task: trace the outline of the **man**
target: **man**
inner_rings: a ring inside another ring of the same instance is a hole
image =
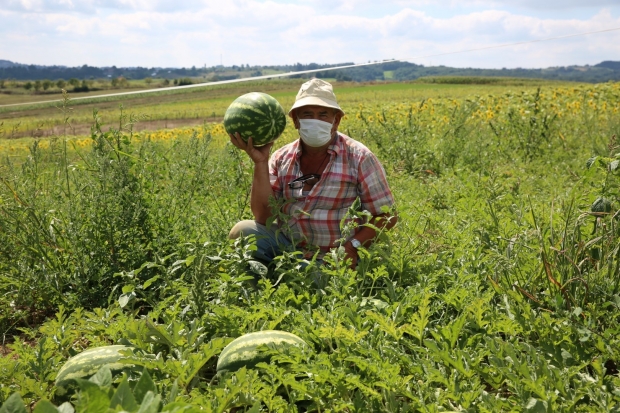
[[[256,235],[257,243],[256,259],[268,264],[284,248],[295,248],[303,250],[306,256],[318,247],[321,255],[333,248],[340,247],[338,240],[342,238],[340,225],[348,210],[359,196],[361,209],[369,211],[372,216],[371,222],[375,227],[389,229],[395,225],[397,217],[384,214],[383,207],[393,207],[394,199],[386,180],[385,171],[374,154],[362,144],[339,132],[338,127],[344,113],[338,104],[331,84],[319,79],[313,79],[303,84],[289,113],[301,138],[275,151],[270,159],[269,155],[272,144],[254,148],[252,138],[245,143],[237,133],[229,135],[233,144],[247,153],[254,163],[254,169],[251,193],[251,210],[256,220],[241,221],[232,228],[229,237],[234,240],[240,236]],[[351,265],[354,269],[358,259],[357,248],[368,247],[376,237],[375,230],[367,226],[359,226],[353,236],[344,243],[346,258],[351,260]],[[286,223],[279,219],[277,225],[266,226],[267,220],[275,214],[270,205],[272,197],[280,201],[281,211],[287,216]]]

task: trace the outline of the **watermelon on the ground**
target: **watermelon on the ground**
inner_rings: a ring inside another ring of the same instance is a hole
[[[285,128],[286,124],[286,116],[284,110],[278,101],[270,95],[260,92],[252,92],[243,95],[234,100],[227,110],[224,117],[223,124],[227,133],[232,134],[238,132],[243,140],[247,142],[250,137],[252,137],[254,146],[263,146],[274,141],[281,135]]]
[[[79,378],[84,378],[93,375],[102,367],[106,365],[112,370],[120,370],[126,367],[131,367],[131,365],[118,362],[123,356],[120,352],[133,348],[125,345],[110,345],[100,347],[90,348],[68,359],[58,372],[56,379],[56,385],[67,380]]]
[[[272,345],[278,348],[284,348],[288,346],[307,346],[304,340],[294,334],[283,331],[275,330],[266,330],[257,332],[249,333],[235,339],[225,347],[219,357],[216,368],[217,372],[230,371],[235,371],[244,366],[250,368],[263,361],[268,361],[268,359],[261,355],[257,349],[261,345]]]

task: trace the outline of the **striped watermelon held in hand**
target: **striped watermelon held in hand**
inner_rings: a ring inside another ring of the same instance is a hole
[[[270,95],[259,92],[252,92],[241,96],[234,100],[227,110],[224,117],[223,124],[225,129],[228,134],[234,134],[238,132],[243,140],[247,142],[250,137],[252,137],[254,146],[263,146],[274,141],[281,135],[285,128],[286,124],[286,116],[284,110],[278,101]]]

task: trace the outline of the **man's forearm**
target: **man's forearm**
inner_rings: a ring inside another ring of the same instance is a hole
[[[369,222],[374,227],[368,226],[362,226],[360,230],[353,237],[360,242],[365,248],[369,247],[375,239],[377,235],[376,231],[373,227],[383,230],[389,230],[397,223],[397,216],[395,215],[382,214],[373,217]],[[350,239],[343,245],[346,253],[346,257],[351,260],[351,265],[353,269],[356,267],[358,257],[357,252]]]
[[[397,220],[397,216],[395,215],[382,214],[373,217],[369,222],[371,225],[380,229],[389,230],[396,224]],[[355,234],[354,238],[358,240],[364,247],[368,247],[373,242],[377,235],[376,230],[369,226],[362,226],[360,230]]]
[[[250,201],[251,205],[251,209],[256,221],[264,225],[268,219],[272,214],[269,204],[269,200],[273,195],[273,191],[270,183],[269,176],[268,163],[264,162],[255,164],[252,184]]]

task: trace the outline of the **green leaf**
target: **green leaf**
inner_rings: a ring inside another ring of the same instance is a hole
[[[84,392],[90,389],[99,389],[99,385],[89,380],[86,380],[81,378],[77,378],[73,380],[77,383],[80,389],[80,390]]]
[[[153,392],[149,391],[145,395],[143,400],[137,413],[157,413],[161,398],[160,394],[155,396]]]
[[[148,334],[151,340],[156,340],[152,342],[162,343],[172,348],[176,345],[175,344],[173,337],[169,334],[163,326],[155,324],[150,320],[146,319],[146,325],[148,329]]]
[[[118,300],[120,307],[123,308],[135,297],[135,293],[133,292],[130,293],[121,295]]]
[[[103,387],[107,387],[111,385],[112,381],[112,373],[108,365],[104,365],[88,380],[98,385]]]
[[[175,402],[165,405],[162,409],[162,413],[174,413],[178,412],[189,413],[205,413],[205,410],[197,406],[189,404],[185,402]],[[207,412],[211,412],[211,410],[207,410]]]
[[[147,369],[145,367],[140,378],[134,387],[133,391],[135,399],[138,403],[142,403],[143,400],[148,391],[156,392],[156,387]]]
[[[266,276],[268,272],[268,271],[267,267],[263,264],[259,262],[254,260],[249,260],[248,263],[249,267],[252,272],[262,276]]]
[[[45,399],[41,399],[36,405],[33,411],[33,413],[58,413],[58,410],[52,403]]]
[[[192,264],[196,257],[196,255],[191,255],[187,257],[185,261],[186,266],[188,267]]]
[[[586,161],[586,167],[589,168],[592,166],[597,159],[598,157],[596,156],[594,156],[590,158]]]
[[[389,304],[379,299],[373,298],[362,298],[361,305],[363,307],[367,305],[367,304],[372,305],[381,310],[386,308],[390,305]]]
[[[134,291],[134,286],[132,285],[126,285],[122,287],[122,293],[124,294],[128,294]]]
[[[0,409],[0,413],[27,413],[24,403],[19,393],[15,392],[7,399]]]
[[[114,408],[120,405],[124,410],[129,411],[134,411],[139,408],[133,395],[130,387],[127,381],[127,378],[125,377],[116,390],[110,402],[110,408]]]
[[[251,409],[246,412],[250,413],[259,413],[261,408],[261,401],[256,401],[251,408]]]
[[[70,402],[66,402],[58,406],[58,412],[61,413],[74,413],[75,411],[75,410],[71,404]]]
[[[144,282],[143,286],[142,287],[143,289],[147,289],[151,284],[160,278],[160,277],[161,276],[157,275]]]
[[[531,398],[528,402],[526,406],[526,410],[524,411],[535,413],[546,413],[547,411],[547,403],[543,401],[533,398]]]
[[[78,394],[78,399],[75,407],[78,413],[106,413],[110,404],[110,400],[106,392],[104,391],[96,384],[87,380],[81,379],[75,379],[81,390]]]
[[[170,402],[174,402],[178,395],[179,389],[178,382],[178,378],[177,378],[172,385],[170,391],[168,398],[169,403]]]
[[[181,384],[186,387],[199,372],[202,367],[225,347],[228,342],[228,339],[222,338],[215,338],[208,343],[204,345],[199,353],[190,354],[186,360],[186,365],[185,370],[182,376]]]

